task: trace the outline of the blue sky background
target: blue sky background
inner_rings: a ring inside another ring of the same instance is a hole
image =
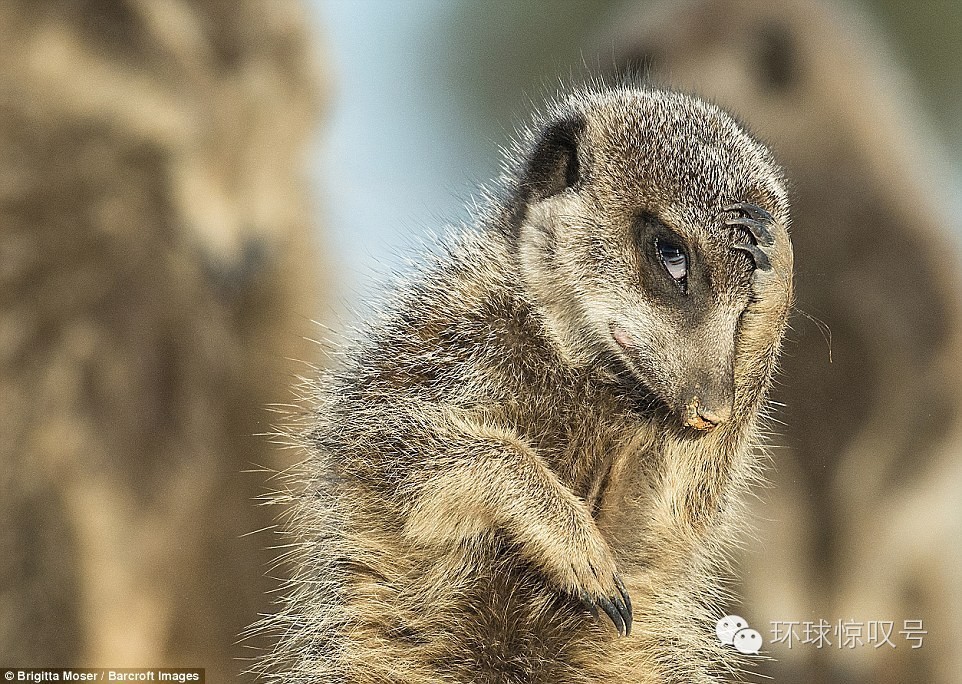
[[[444,91],[445,77],[437,71],[443,36],[435,29],[455,4],[426,0],[314,0],[313,8],[332,63],[333,103],[318,143],[316,179],[326,243],[331,253],[336,278],[342,285],[341,297],[353,306],[361,306],[380,274],[399,264],[401,255],[410,251],[411,236],[466,218],[464,207],[480,183],[498,169],[497,145],[493,142],[485,149],[478,148],[475,135],[460,135],[471,123],[460,116],[454,99]]]

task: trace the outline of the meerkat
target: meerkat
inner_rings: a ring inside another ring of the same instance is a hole
[[[714,630],[725,556],[740,525],[742,498],[755,473],[759,424],[792,297],[792,262],[785,181],[770,153],[721,110],[693,97],[672,92],[614,87],[587,89],[556,102],[514,147],[503,183],[474,225],[448,235],[425,265],[392,291],[382,310],[343,351],[343,365],[314,381],[315,406],[299,439],[309,456],[297,472],[290,513],[297,562],[282,610],[263,627],[279,634],[275,650],[261,665],[268,680],[282,682],[711,682],[736,668],[734,650],[719,646]]]
[[[962,312],[958,246],[947,229],[957,224],[946,200],[947,177],[936,149],[920,134],[911,82],[899,75],[863,17],[829,3],[787,0],[702,0],[694,2],[652,4],[613,25],[599,54],[615,54],[618,69],[644,70],[651,80],[697,90],[735,112],[768,142],[792,179],[798,309],[825,324],[827,335],[803,315],[796,316],[787,339],[780,383],[773,393],[780,426],[771,486],[755,513],[766,553],[747,553],[741,563],[745,603],[737,611],[770,631],[772,621],[895,621],[897,648],[825,648],[769,642],[768,673],[781,683],[822,681],[957,682],[962,660],[955,636],[962,632],[962,556],[959,495],[962,485]],[[927,631],[923,647],[915,649],[897,634],[907,620],[920,620]]]
[[[297,2],[268,0],[215,3],[200,0],[88,2],[16,0],[0,4],[0,440],[0,657],[2,666],[204,667],[210,681],[229,681],[244,667],[236,635],[269,606],[269,539],[250,533],[273,524],[272,513],[251,503],[265,491],[265,476],[244,471],[285,466],[281,453],[253,433],[268,431],[273,415],[266,405],[286,400],[291,375],[303,369],[285,359],[311,360],[314,346],[301,340],[312,333],[321,291],[322,261],[313,249],[313,208],[309,199],[305,152],[320,112],[324,90],[303,10]]]

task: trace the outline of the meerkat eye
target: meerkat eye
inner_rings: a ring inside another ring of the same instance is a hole
[[[658,239],[656,242],[656,248],[661,259],[665,267],[669,274],[673,279],[681,284],[685,283],[687,276],[688,259],[683,249],[677,245]]]

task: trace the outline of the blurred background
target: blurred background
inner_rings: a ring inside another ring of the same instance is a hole
[[[525,2],[452,0],[9,0],[0,11],[0,516],[0,665],[204,666],[211,681],[228,681],[264,643],[234,636],[271,608],[274,511],[250,504],[293,457],[262,436],[284,419],[264,407],[292,402],[291,385],[322,358],[306,337],[323,337],[313,320],[339,328],[365,313],[378,281],[432,231],[467,219],[479,186],[498,176],[501,148],[534,105],[586,76],[638,77],[699,92],[730,108],[775,150],[792,180],[799,303],[786,346],[770,487],[756,504],[757,535],[738,562],[740,603],[725,608],[749,618],[773,658],[750,668],[779,682],[961,682],[962,656],[954,644],[962,629],[962,301],[957,250],[962,230],[962,2],[747,0],[566,0]],[[831,647],[806,642],[806,623],[832,624]],[[870,636],[891,622],[891,647]]]

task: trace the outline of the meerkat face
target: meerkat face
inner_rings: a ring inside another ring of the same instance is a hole
[[[752,299],[753,259],[737,247],[748,237],[726,221],[733,218],[732,205],[755,206],[787,221],[787,204],[779,170],[766,149],[747,135],[732,119],[712,105],[675,93],[622,90],[613,93],[583,96],[567,106],[543,130],[526,162],[519,193],[521,207],[518,238],[524,278],[546,315],[549,331],[574,363],[607,362],[617,374],[625,369],[685,426],[706,430],[729,419],[735,397],[734,370],[741,316]]]

